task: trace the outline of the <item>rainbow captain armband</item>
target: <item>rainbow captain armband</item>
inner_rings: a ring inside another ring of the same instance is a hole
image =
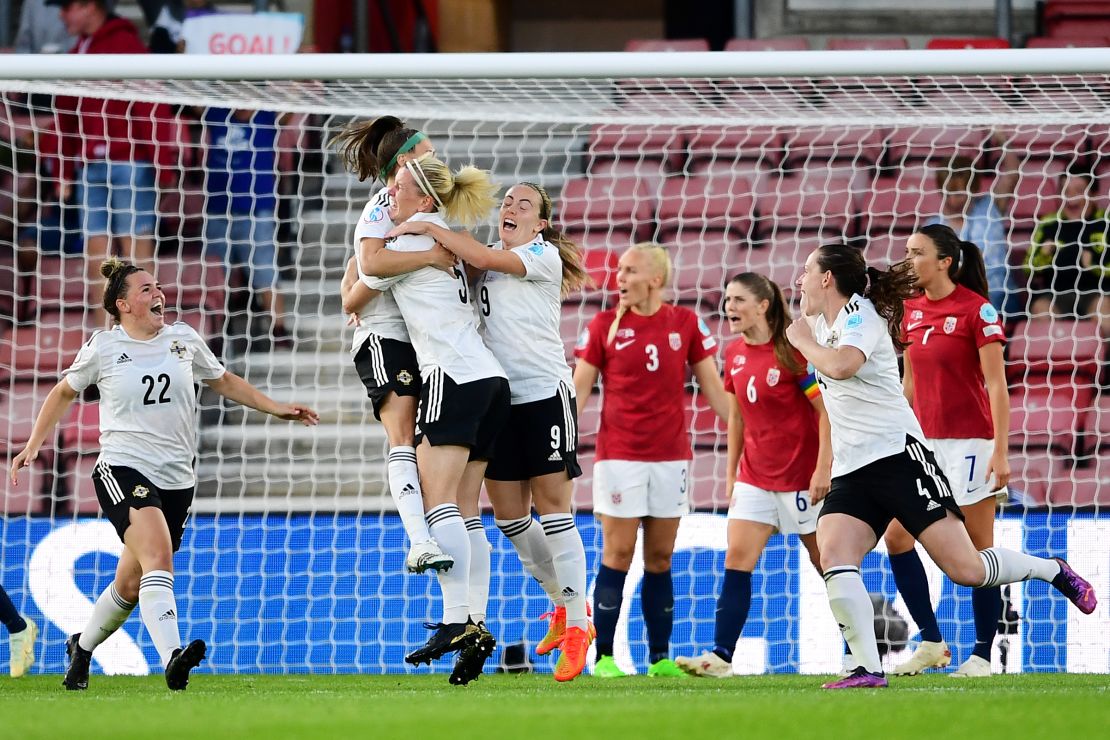
[[[798,384],[806,397],[812,400],[820,395],[817,379],[815,374],[812,370],[806,375],[799,380]]]

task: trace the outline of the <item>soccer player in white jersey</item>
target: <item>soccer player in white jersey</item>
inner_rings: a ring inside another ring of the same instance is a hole
[[[410,664],[428,663],[451,651],[460,651],[450,682],[464,685],[479,675],[496,642],[485,625],[491,554],[477,506],[482,480],[498,434],[509,418],[510,394],[506,374],[479,334],[478,314],[470,300],[470,288],[465,271],[457,266],[452,273],[429,267],[399,276],[370,278],[365,283],[375,290],[390,290],[403,315],[419,363],[422,385],[417,422],[417,458],[431,534],[454,561],[453,569],[438,574],[443,600],[443,617],[427,644],[405,656]],[[496,205],[496,186],[486,173],[468,165],[453,175],[444,163],[429,154],[408,162],[394,180],[390,218],[396,223],[422,219],[446,228],[444,217],[461,224],[479,224]],[[404,252],[427,250],[435,243],[430,236],[401,235],[387,245],[389,250]]]
[[[405,569],[415,573],[450,569],[454,562],[431,536],[426,522],[414,446],[417,403],[421,388],[419,368],[401,313],[391,294],[378,295],[361,281],[369,275],[398,275],[428,266],[451,270],[454,256],[442,249],[408,253],[385,250],[385,237],[394,224],[389,215],[389,191],[397,171],[413,158],[435,151],[427,136],[392,116],[382,116],[372,121],[352,124],[332,139],[346,167],[362,180],[384,178],[386,184],[367,202],[356,225],[354,235],[355,257],[350,261],[342,283],[343,308],[355,326],[352,350],[355,366],[371,400],[374,416],[382,423],[389,445],[387,472],[389,489],[410,543]]]
[[[536,650],[542,655],[561,648],[554,674],[557,681],[571,681],[583,671],[591,638],[585,593],[586,586],[585,553],[572,512],[573,478],[582,475],[577,459],[577,407],[573,382],[560,335],[560,310],[562,297],[588,281],[578,246],[552,226],[552,201],[544,189],[534,183],[520,183],[510,188],[502,200],[498,218],[499,241],[488,247],[467,236],[426,221],[409,221],[395,229],[393,234],[428,234],[470,266],[484,272],[475,287],[483,338],[508,374],[512,404],[510,420],[499,436],[496,451],[486,471],[486,489],[494,509],[497,526],[513,544],[523,565],[545,590],[554,603],[549,631]],[[533,525],[532,505],[539,514],[541,527]]]
[[[1030,579],[1048,581],[1087,615],[1093,612],[1097,603],[1093,588],[1060,558],[1047,559],[1000,548],[976,549],[968,535],[948,480],[925,441],[925,436],[904,395],[894,348],[900,342],[903,301],[914,294],[914,277],[904,262],[885,272],[867,266],[859,249],[841,243],[821,246],[809,256],[799,282],[804,316],[791,323],[787,337],[815,368],[832,428],[833,480],[818,521],[818,543],[831,609],[859,666],[847,677],[825,684],[829,689],[886,687],[873,627],[874,609],[859,572],[862,560],[895,519],[918,541],[941,570],[958,584],[984,588]]]
[[[150,274],[128,263],[109,258],[100,269],[105,278],[104,308],[115,320],[114,328],[93,334],[42,405],[26,447],[13,459],[10,474],[15,483],[20,468],[31,464],[48,435],[83,389],[96,384],[100,393],[101,451],[92,477],[101,507],[125,545],[112,583],[97,600],[85,629],[66,640],[68,665],[63,684],[69,690],[86,690],[92,651],[119,628],[138,603],[143,622],[158,651],[170,690],[186,689],[190,672],[205,656],[206,644],[198,638],[182,648],[173,585],[173,553],[179,548],[194,492],[196,381],[202,381],[223,397],[280,418],[315,425],[319,416],[305,405],[278,403],[221,365],[196,332],[185,323],[164,324],[164,293]]]

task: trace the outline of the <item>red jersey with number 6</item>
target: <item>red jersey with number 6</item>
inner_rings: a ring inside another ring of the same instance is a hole
[[[724,358],[724,390],[736,395],[744,424],[743,447],[736,479],[765,491],[780,492],[807,490],[817,462],[819,441],[817,413],[810,399],[819,395],[815,376],[807,371],[805,358],[794,350],[801,372],[792,372],[780,365],[771,342],[751,346],[741,337],[727,346]]]
[[[902,327],[903,336],[909,345],[906,350],[912,369],[914,392],[913,409],[928,439],[993,439],[994,429],[978,349],[992,342],[1004,342],[1005,338],[998,312],[984,297],[959,284],[954,292],[942,299],[934,301],[923,295],[906,301]]]
[[[717,345],[706,324],[687,308],[664,304],[653,316],[641,316],[628,311],[622,317],[613,343],[606,342],[616,311],[600,311],[579,338],[574,354],[600,370],[603,390],[603,399],[596,454],[596,460],[663,461],[692,459],[689,426],[686,418],[687,396],[684,390],[688,367],[714,354]]]

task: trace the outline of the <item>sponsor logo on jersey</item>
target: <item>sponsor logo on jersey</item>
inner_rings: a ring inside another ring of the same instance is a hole
[[[845,323],[845,327],[848,329],[852,329],[861,326],[863,322],[863,319],[861,314],[856,313],[850,316],[849,316]]]
[[[943,329],[944,333],[948,334],[952,334],[955,330],[957,325],[957,317],[953,316],[947,316],[943,325]]]
[[[671,349],[677,351],[681,349],[682,345],[682,338],[680,333],[676,332],[671,332],[669,335],[669,345]]]
[[[980,318],[986,323],[994,323],[998,321],[999,317],[998,311],[990,303],[985,303],[980,307],[979,314]]]
[[[781,372],[778,368],[773,367],[768,369],[766,377],[766,382],[769,387],[773,387],[777,385],[780,379]]]
[[[911,331],[920,325],[923,321],[915,321],[907,324],[907,331]]]
[[[119,357],[116,362],[117,365],[127,363],[132,361],[130,357],[126,353],[122,353]]]
[[[584,329],[579,335],[578,339],[576,343],[575,348],[580,350],[586,348],[589,342],[590,335],[588,329]]]
[[[398,382],[407,387],[413,382],[413,376],[408,371],[403,369],[397,374],[396,378]]]
[[[923,319],[923,312],[920,310],[915,310],[911,312],[910,318],[915,321]]]
[[[187,354],[187,349],[184,344],[177,340],[175,340],[170,344],[169,352],[174,355],[177,359],[181,360],[185,359],[185,355]]]
[[[368,215],[366,219],[366,223],[376,223],[382,221],[384,217],[384,213],[381,207],[375,207]]]
[[[148,488],[140,484],[136,485],[132,492],[132,497],[142,499],[146,498],[150,492]]]
[[[614,344],[616,350],[621,350],[634,343],[636,339],[630,339],[624,342],[620,341],[616,341]]]

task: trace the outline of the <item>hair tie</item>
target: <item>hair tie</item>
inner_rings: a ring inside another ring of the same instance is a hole
[[[869,269],[865,273],[865,283],[863,295],[865,298],[869,295],[871,288],[871,274]]]
[[[419,159],[406,162],[406,168],[413,176],[421,190],[427,195],[431,196],[439,209],[443,209],[444,205],[439,196],[431,185],[426,175],[423,170]]]
[[[416,145],[427,138],[424,133],[417,131],[404,142],[387,164],[383,171],[386,177],[391,174],[400,156],[413,150]]]

